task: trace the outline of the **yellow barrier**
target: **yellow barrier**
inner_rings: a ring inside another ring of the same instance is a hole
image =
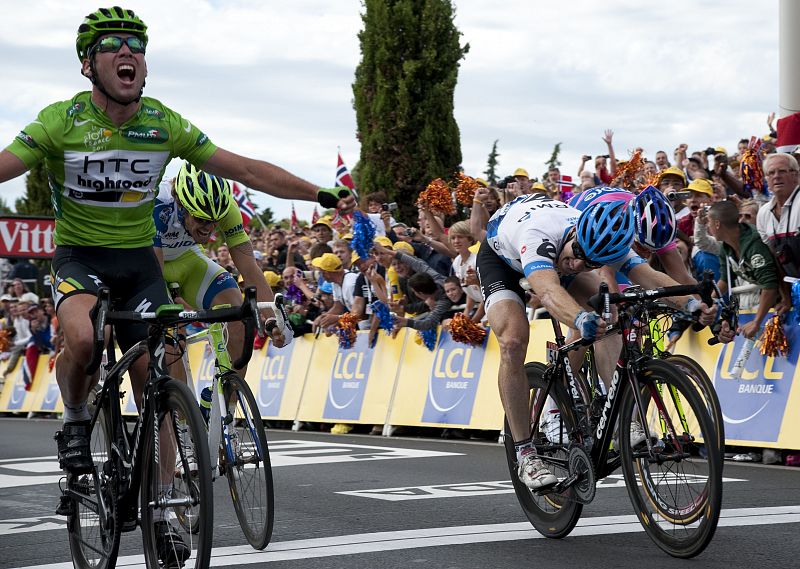
[[[352,423],[501,429],[503,417],[496,381],[501,349],[491,332],[483,346],[475,347],[455,343],[447,332],[440,333],[434,352],[415,342],[416,331],[405,329],[394,339],[381,332],[374,348],[369,348],[367,332],[358,332],[356,344],[350,349],[339,349],[337,337],[300,337],[287,349],[277,349],[270,345],[255,353],[246,374],[264,418],[335,423]],[[767,358],[754,349],[741,380],[733,379],[728,371],[741,349],[742,338],[727,346],[707,346],[709,332],[685,333],[676,350],[697,360],[715,381],[722,407],[728,444],[794,449],[800,449],[800,387],[795,380],[800,344],[800,325],[785,328],[791,349],[787,358]],[[47,356],[42,356],[31,390],[26,392],[20,364],[7,378],[0,400],[0,412],[60,412],[62,408],[53,374],[47,372]],[[213,372],[213,354],[205,342],[189,347],[189,361],[197,393],[210,382]],[[546,341],[554,338],[549,319],[531,323],[531,339],[526,356],[528,361],[546,361]],[[126,380],[124,413],[137,413]],[[753,314],[741,314],[741,323],[746,323]]]

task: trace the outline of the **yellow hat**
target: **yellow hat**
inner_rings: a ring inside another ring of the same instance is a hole
[[[518,168],[514,171],[513,176],[520,176],[529,177],[528,171],[522,168]]]
[[[273,271],[268,270],[263,272],[265,278],[270,287],[274,287],[278,285],[282,280],[280,275]]]
[[[414,255],[414,250],[413,246],[409,243],[404,241],[398,241],[394,243],[393,248],[394,251],[400,251],[409,255]]]
[[[679,168],[673,166],[662,170],[659,174],[659,180],[663,179],[666,175],[673,175],[679,177],[683,180],[684,184],[686,183],[686,177],[683,171]]]
[[[333,272],[341,271],[343,267],[341,259],[336,255],[332,253],[325,253],[319,257],[314,258],[311,262],[313,266],[318,268],[324,271]]]
[[[322,225],[326,226],[332,230],[332,226],[330,218],[327,216],[319,218],[315,223],[314,222],[311,226],[312,228],[318,225]]]
[[[354,251],[352,251],[351,256],[351,264],[355,264],[360,258],[359,254]]]
[[[697,192],[705,194],[709,196],[713,196],[713,188],[711,184],[708,180],[704,179],[698,178],[689,183],[686,189]]]
[[[484,187],[489,187],[489,185],[488,181],[482,178],[475,178],[475,181],[480,185]]]
[[[727,156],[727,150],[723,147],[719,146],[714,148],[715,152],[719,154],[719,153],[723,154]]]
[[[345,234],[342,236],[342,239],[347,240],[352,240],[353,238],[353,234],[354,233],[350,232]]]
[[[381,246],[391,248],[392,246],[392,240],[385,236],[378,236],[374,238],[374,242],[380,244]]]
[[[536,182],[532,184],[531,189],[531,190],[536,191],[546,192],[546,188],[542,182]]]

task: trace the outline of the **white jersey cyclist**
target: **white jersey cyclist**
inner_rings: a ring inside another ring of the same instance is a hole
[[[539,193],[519,197],[499,209],[488,222],[486,240],[491,249],[514,270],[527,276],[533,272],[546,269],[557,270],[555,261],[567,240],[570,229],[576,225],[581,212],[565,203],[551,199]],[[626,256],[612,266],[626,274],[636,265],[646,261],[631,251]]]

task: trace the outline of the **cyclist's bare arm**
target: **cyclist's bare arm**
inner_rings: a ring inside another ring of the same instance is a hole
[[[226,178],[234,180],[261,192],[285,199],[296,199],[317,202],[317,186],[296,176],[277,166],[264,161],[252,159],[218,148],[201,168],[208,172]],[[337,207],[341,213],[350,213],[356,206],[355,198],[351,195],[339,200]]]
[[[559,321],[573,328],[576,317],[583,309],[560,283],[558,275],[555,270],[539,270],[530,274],[527,278],[531,287],[549,313]]]
[[[663,266],[666,274],[674,275],[676,281],[680,284],[694,284],[697,282],[688,271],[680,254],[676,248],[657,255]]]
[[[629,277],[631,281],[642,286],[647,289],[675,286],[680,284],[668,275],[664,273],[657,271],[644,262],[634,267],[629,273]],[[704,305],[700,318],[700,322],[706,326],[712,323],[716,314],[717,306],[708,307]],[[685,296],[668,297],[663,299],[673,304],[677,308],[684,309],[689,301],[695,298],[689,294]]]
[[[28,169],[20,158],[5,149],[0,152],[0,183],[4,182],[17,177],[25,173]]]
[[[249,240],[245,242],[235,246],[230,249],[230,254],[234,264],[241,275],[242,275],[245,286],[255,286],[257,291],[257,300],[260,302],[274,300],[274,294],[258,264],[255,258],[252,244]],[[272,315],[271,309],[268,314]]]

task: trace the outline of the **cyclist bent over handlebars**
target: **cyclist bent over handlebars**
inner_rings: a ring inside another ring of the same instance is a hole
[[[585,303],[597,291],[603,278],[602,271],[621,272],[633,282],[648,288],[678,285],[671,277],[656,271],[631,250],[635,229],[633,210],[626,201],[601,202],[587,207],[583,212],[539,194],[520,196],[497,211],[488,223],[486,239],[479,250],[477,264],[489,322],[500,344],[499,391],[517,453],[519,479],[532,491],[555,484],[556,478],[537,457],[531,438],[528,410],[529,392],[524,366],[530,330],[525,311],[524,293],[519,282],[521,272],[550,315],[579,332],[583,338],[602,337],[607,323]],[[603,341],[603,348],[594,352],[599,375],[608,386],[621,349],[621,338],[614,334]],[[672,302],[690,312],[698,312],[701,324],[712,324],[717,307],[708,307],[692,296],[671,298]],[[733,335],[723,324],[722,338],[729,342]]]

